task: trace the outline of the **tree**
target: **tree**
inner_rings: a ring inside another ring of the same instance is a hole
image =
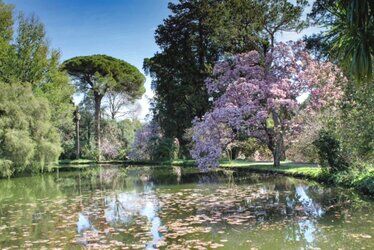
[[[1,90],[0,95],[0,166],[3,176],[11,176],[14,172],[19,173],[26,170],[31,171],[40,170],[42,171],[53,163],[56,163],[61,152],[60,139],[58,132],[51,122],[51,112],[48,101],[44,98],[35,96],[32,91],[30,86],[25,86],[16,83],[8,84],[0,83]]]
[[[114,120],[121,117],[135,115],[140,111],[141,107],[139,104],[135,104],[133,99],[129,97],[126,93],[120,93],[113,91],[109,91],[105,99],[104,100],[104,108],[106,112],[106,114],[110,119]]]
[[[101,103],[104,96],[110,91],[125,93],[130,97],[135,99],[141,96],[145,91],[144,87],[145,77],[141,74],[137,68],[122,60],[105,55],[94,55],[90,56],[85,56],[75,57],[64,62],[61,68],[65,70],[73,77],[74,82],[80,91],[84,93],[92,92],[95,106],[95,133],[97,150],[100,150],[100,130],[101,108]]]
[[[155,92],[154,105],[154,115],[161,127],[167,137],[177,137],[182,146],[186,146],[188,142],[183,137],[185,130],[191,126],[191,122],[194,117],[203,115],[209,107],[208,97],[203,82],[205,78],[209,75],[211,64],[219,58],[214,44],[210,43],[211,30],[207,21],[212,11],[212,6],[216,1],[187,1],[183,0],[176,4],[169,3],[169,8],[173,14],[166,19],[163,24],[157,28],[155,38],[157,44],[161,47],[162,51],[154,55],[154,57],[145,60],[145,69],[149,72],[153,79],[153,84]],[[185,149],[184,154],[189,154]]]
[[[205,85],[204,80],[211,75],[214,64],[227,53],[238,53],[254,49],[262,52],[269,49],[270,43],[274,41],[275,34],[280,31],[300,29],[302,23],[299,20],[306,1],[298,1],[294,5],[285,0],[279,1],[231,0],[181,0],[177,3],[170,3],[169,8],[172,13],[156,30],[155,39],[161,50],[152,57],[144,60],[144,67],[153,79],[153,87],[155,91],[154,106],[153,110],[155,118],[160,125],[166,137],[177,138],[181,144],[181,151],[184,157],[188,155],[187,147],[189,142],[184,135],[187,129],[192,126],[192,120],[196,117],[201,117],[211,106]]]
[[[9,55],[9,52],[11,49],[10,43],[13,37],[13,23],[14,25],[13,16],[13,7],[12,5],[4,4],[2,0],[0,0],[0,79],[2,80],[8,76],[10,68],[8,63],[6,63],[7,61],[11,59]]]
[[[216,64],[213,73],[213,77],[206,80],[207,88],[213,99],[213,109],[205,114],[203,118],[195,120],[193,130],[193,137],[194,147],[191,153],[198,162],[199,168],[204,169],[218,166],[218,161],[223,151],[231,142],[239,137],[253,137],[267,146],[273,155],[275,168],[280,166],[283,138],[286,134],[296,132],[301,124],[298,123],[297,116],[301,109],[311,112],[328,107],[336,107],[343,94],[342,86],[346,81],[339,69],[331,63],[324,63],[313,60],[307,53],[303,52],[304,48],[301,43],[294,43],[286,44],[280,43],[267,53],[266,58],[261,58],[257,51],[240,54]],[[297,100],[304,92],[310,96],[302,104]]]
[[[275,36],[278,32],[287,31],[298,31],[304,28],[306,25],[305,21],[302,21],[301,18],[304,8],[308,2],[304,0],[298,0],[294,3],[290,3],[289,1],[285,0],[276,0],[274,1],[263,1],[261,5],[261,10],[263,14],[260,17],[260,23],[263,28],[265,35],[270,43],[270,48],[274,47],[275,43]]]
[[[137,130],[135,136],[134,141],[131,146],[131,149],[128,155],[130,159],[135,160],[153,160],[153,152],[156,146],[158,141],[162,138],[162,134],[160,128],[157,123],[153,122],[144,125]]]
[[[42,84],[45,76],[45,69],[47,69],[49,65],[49,59],[48,57],[50,52],[46,37],[44,25],[40,22],[36,16],[26,17],[21,14],[18,19],[18,30],[14,45],[15,51],[14,51],[16,59],[14,62],[14,73],[13,78],[21,82],[29,82],[35,89],[40,84]]]
[[[72,139],[72,135],[73,121],[72,116],[74,108],[72,101],[72,96],[75,90],[73,85],[70,84],[67,74],[59,70],[60,64],[60,53],[56,50],[50,48],[46,36],[44,25],[40,22],[36,16],[27,17],[21,14],[17,20],[17,32],[14,40],[12,36],[13,32],[13,19],[11,6],[4,6],[0,4],[1,33],[0,44],[0,80],[9,84],[20,82],[31,87],[35,95],[39,97],[43,97],[48,100],[51,111],[51,121],[58,130],[62,139],[64,150],[67,150],[67,146]]]
[[[4,4],[2,0],[0,2],[0,38],[5,41],[11,41],[13,36],[13,9],[14,7],[12,5]]]
[[[313,4],[313,8],[309,16],[315,24],[323,26],[326,31],[306,38],[309,49],[312,49],[315,54],[324,60],[330,60],[336,62],[345,72],[349,77],[349,81],[344,91],[344,101],[340,111],[335,114],[333,121],[327,130],[331,133],[333,131],[333,135],[339,142],[341,146],[352,165],[362,165],[363,162],[372,162],[374,149],[373,139],[374,129],[373,116],[374,102],[373,79],[372,74],[373,70],[374,36],[374,17],[373,12],[374,8],[373,1],[345,0],[334,1],[330,0],[318,0]]]
[[[101,151],[103,155],[106,159],[124,159],[128,153],[132,144],[133,144],[136,131],[141,127],[140,121],[136,120],[126,119],[122,121],[110,120],[104,120],[102,128],[102,133],[103,135],[101,147]]]
[[[313,4],[313,8],[309,16],[317,25],[322,25],[327,31],[313,38],[326,49],[334,60],[338,60],[342,66],[346,67],[349,71],[358,81],[364,81],[372,79],[374,46],[374,2],[367,0],[340,0],[336,1],[330,0],[318,0]]]

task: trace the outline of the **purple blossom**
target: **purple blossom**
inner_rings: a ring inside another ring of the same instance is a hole
[[[151,122],[138,129],[135,135],[134,141],[131,147],[131,151],[129,153],[128,157],[133,160],[150,160],[152,155],[153,147],[154,142],[159,139],[163,137],[162,136],[161,130],[158,124],[154,122]]]
[[[193,123],[193,148],[191,152],[193,158],[197,160],[198,165],[201,170],[206,170],[216,167],[224,149],[240,134],[255,138],[262,142],[267,143],[271,140],[272,133],[290,133],[295,128],[299,128],[297,116],[301,107],[297,99],[302,93],[309,93],[309,98],[306,109],[311,112],[330,105],[336,105],[342,96],[342,86],[346,81],[340,70],[334,65],[330,63],[324,63],[313,60],[304,50],[304,45],[299,42],[294,43],[279,43],[265,57],[265,62],[262,62],[260,54],[256,51],[251,51],[247,53],[239,54],[225,61],[218,62],[214,68],[212,77],[205,81],[208,92],[213,98],[213,109],[205,114],[201,119],[196,119]],[[277,127],[269,128],[267,123],[268,119],[273,119],[275,114],[279,122]]]

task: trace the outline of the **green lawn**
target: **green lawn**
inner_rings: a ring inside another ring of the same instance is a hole
[[[322,174],[322,170],[318,165],[314,164],[298,163],[286,162],[282,162],[280,168],[274,168],[272,162],[257,162],[235,161],[228,161],[220,163],[222,168],[244,168],[250,170],[278,173],[290,175],[295,176],[302,176],[310,178],[318,178]]]

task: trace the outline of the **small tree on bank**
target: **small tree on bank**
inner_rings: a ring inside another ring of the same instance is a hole
[[[93,55],[91,56],[85,56],[75,57],[64,62],[62,68],[67,71],[74,81],[79,90],[83,93],[88,94],[88,92],[92,92],[94,100],[95,112],[95,138],[97,150],[100,150],[100,129],[101,107],[102,100],[109,91],[126,94],[130,98],[136,99],[142,96],[145,91],[144,86],[145,78],[136,67],[122,60],[105,55]]]

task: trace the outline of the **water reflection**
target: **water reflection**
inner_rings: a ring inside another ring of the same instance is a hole
[[[117,167],[91,168],[90,170],[73,173],[61,173],[44,177],[29,177],[28,181],[20,179],[0,183],[0,248],[14,247],[25,248],[70,248],[85,247],[94,249],[111,248],[152,249],[165,247],[169,249],[207,248],[244,249],[256,248],[261,249],[296,249],[327,248],[334,241],[334,248],[374,247],[373,232],[374,222],[371,217],[374,211],[372,202],[366,202],[346,191],[324,187],[313,183],[290,178],[233,171],[218,171],[210,173],[200,173],[193,169],[177,167],[170,168],[136,167],[121,168]],[[25,186],[29,191],[21,191]]]
[[[318,232],[316,224],[318,218],[323,216],[324,212],[322,205],[315,201],[308,195],[309,187],[305,185],[295,185],[295,194],[293,197],[287,196],[287,206],[293,211],[297,211],[302,213],[305,215],[299,215],[297,225],[299,229],[289,231],[288,235],[286,236],[287,240],[294,241],[305,241],[304,245],[308,247],[308,248],[315,247],[316,236]]]
[[[314,217],[321,217],[324,213],[324,212],[321,206],[318,202],[313,200],[312,198],[308,196],[307,191],[308,193],[308,186],[302,185],[298,185],[295,189],[297,197],[299,203],[301,203],[302,208],[306,213],[310,214]]]
[[[129,228],[134,224],[138,224],[143,217],[147,220],[142,226],[147,228],[148,232],[146,235],[151,236],[149,241],[145,243],[145,249],[155,249],[158,243],[162,238],[159,231],[162,225],[161,219],[158,215],[159,203],[157,196],[155,192],[153,183],[149,181],[149,175],[143,173],[140,177],[141,182],[135,181],[136,185],[131,191],[121,192],[115,192],[105,196],[104,198],[104,217],[106,223],[115,229],[124,229]],[[100,221],[100,213],[92,211],[92,207],[88,207],[89,211],[83,211],[79,215],[77,225],[78,231],[81,235],[83,239],[79,241],[87,245],[88,240],[83,238],[92,238],[92,233],[85,235],[84,231],[91,231],[98,232],[92,224],[88,216],[84,216],[83,214],[91,214],[92,220],[95,221]],[[101,174],[100,178],[112,175]],[[129,234],[137,232],[129,232]]]

